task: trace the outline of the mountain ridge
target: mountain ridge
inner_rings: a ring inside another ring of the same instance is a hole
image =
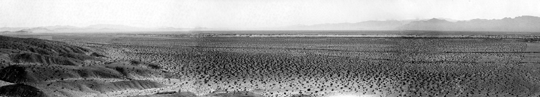
[[[471,31],[494,32],[540,32],[540,17],[536,16],[529,16],[525,15],[512,18],[507,17],[500,19],[482,19],[460,20],[452,20],[439,18],[435,18],[422,20],[389,20],[379,21],[375,20],[352,23],[332,23],[308,25],[299,25],[280,27],[251,29],[252,30],[369,30],[377,31],[392,30],[397,30],[434,31]],[[125,32],[148,31],[188,31],[211,30],[233,30],[235,29],[212,28],[201,27],[189,28],[163,27],[148,28],[109,24],[98,24],[85,27],[78,27],[65,25],[35,27],[0,27],[0,34],[5,33],[24,33],[47,32],[53,33],[58,32]],[[242,29],[245,30],[251,30],[249,29]]]
[[[420,30],[443,31],[481,31],[504,32],[540,32],[540,17],[532,16],[520,16],[514,18],[492,19],[475,19],[464,21],[459,21],[453,22],[442,19],[438,19],[434,18],[432,19],[420,21],[413,21],[396,29],[399,30]]]
[[[276,28],[282,30],[407,30],[430,31],[477,31],[500,32],[540,32],[540,17],[534,16],[519,16],[514,18],[490,19],[480,19],[462,20],[460,21],[435,18],[423,20],[397,20],[375,21],[368,21],[353,23],[342,23],[326,24],[304,25],[290,26],[288,27]]]

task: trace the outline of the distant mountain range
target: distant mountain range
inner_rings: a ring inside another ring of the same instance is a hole
[[[521,16],[513,18],[493,19],[476,19],[465,21],[451,21],[443,19],[439,19],[435,18],[427,20],[410,20],[400,21],[396,20],[384,21],[369,21],[354,23],[347,23],[327,24],[305,25],[301,25],[278,28],[277,29],[283,30],[410,30],[433,31],[481,31],[504,32],[540,32],[540,17],[532,16]]]
[[[305,25],[299,25],[275,28],[266,28],[262,30],[407,30],[430,31],[477,31],[500,32],[540,32],[540,17],[532,16],[520,16],[514,18],[492,19],[476,19],[464,21],[456,21],[436,18],[425,20],[398,20],[376,21],[367,21],[355,23],[341,23],[327,24]],[[85,27],[63,26],[30,27],[27,28],[23,27],[4,27],[0,28],[0,33],[23,33],[46,32],[122,32],[145,31],[187,31],[210,30],[230,30],[232,29],[210,28],[201,27],[191,28],[176,28],[172,27],[152,28],[148,28],[134,27],[122,25],[117,25],[102,24],[98,25],[93,25]],[[261,30],[259,29],[250,29],[253,30]]]
[[[540,32],[540,17],[530,16],[519,16],[521,17],[512,18],[494,19],[490,20],[484,19],[475,19],[467,21],[463,21],[451,22],[445,20],[439,19],[433,19],[421,21],[414,21],[405,25],[399,27],[396,29],[403,30],[420,30],[443,31],[492,31],[499,32],[497,31],[504,32]]]
[[[141,31],[177,31],[196,30],[201,28],[180,28],[170,27],[152,28],[148,28],[136,27],[121,25],[101,24],[97,24],[99,25],[92,25],[85,27],[65,26],[54,26],[34,27],[1,27],[0,29],[0,33],[29,33],[50,32],[122,32]]]

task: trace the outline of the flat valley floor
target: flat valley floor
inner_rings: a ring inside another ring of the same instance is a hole
[[[79,65],[57,65],[63,68],[85,68],[85,66],[105,66],[113,64],[151,64],[145,67],[154,66],[159,75],[146,74],[132,75],[125,79],[120,80],[116,77],[102,77],[97,72],[93,80],[89,80],[83,76],[49,79],[25,81],[19,83],[35,87],[50,96],[104,96],[161,96],[184,95],[191,95],[219,97],[227,97],[234,95],[253,97],[312,97],[340,97],[332,95],[355,95],[359,97],[393,97],[410,96],[483,97],[540,96],[540,42],[513,38],[419,38],[381,37],[376,38],[348,37],[194,37],[173,35],[135,34],[37,34],[33,35],[6,35],[13,37],[32,37],[46,40],[59,41],[72,45],[90,49],[102,53],[104,57],[91,61],[85,60]],[[117,87],[93,88],[85,84],[79,84],[73,80],[85,80],[81,83],[103,82],[106,86],[112,84]],[[25,63],[21,61],[15,61],[11,60],[2,61],[8,64],[14,65]],[[18,83],[15,81],[0,81],[0,86]],[[114,72],[127,73],[125,71],[114,68]],[[135,73],[146,72],[135,69]],[[125,82],[124,86],[115,84]],[[152,82],[156,82],[152,85],[144,86]],[[6,53],[6,57],[12,56]],[[9,66],[5,64],[4,69]],[[129,86],[131,84],[140,86]],[[36,61],[25,62],[31,63]]]

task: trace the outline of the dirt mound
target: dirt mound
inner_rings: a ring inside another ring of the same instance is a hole
[[[95,87],[91,87],[91,89],[102,92],[118,91],[125,90],[133,89],[138,90],[153,88],[158,88],[163,86],[163,85],[152,81],[146,80],[133,80],[131,81],[121,81],[108,83],[96,85],[93,86]]]
[[[32,81],[32,78],[27,78],[29,77],[26,71],[26,68],[22,66],[12,65],[13,66],[9,66],[0,70],[0,80],[6,81],[9,82],[23,82]]]
[[[9,85],[1,87],[0,88],[0,96],[15,97],[46,97],[46,96],[43,92],[36,88],[32,86],[21,84],[16,84],[12,85]]]
[[[48,64],[71,65],[76,65],[80,63],[85,60],[94,59],[97,57],[106,57],[102,54],[100,54],[89,49],[73,45],[68,44],[63,42],[54,41],[28,38],[19,38],[3,36],[0,36],[0,50],[2,50],[0,54],[6,54],[10,55],[10,59],[14,62],[21,63],[39,63]]]
[[[55,55],[74,53],[83,54],[90,51],[91,50],[87,49],[81,47],[70,45],[66,43],[54,41],[44,40],[40,39],[26,38],[18,38],[12,37],[0,36],[0,48],[7,49],[11,49],[25,51],[30,51],[35,53],[51,55],[52,54],[57,54]]]
[[[164,72],[160,70],[162,67],[158,65],[140,61],[121,61],[124,59],[109,59],[106,54],[100,53],[105,48],[96,48],[89,46],[79,46],[76,44],[70,44],[62,42],[46,40],[26,38],[19,38],[0,36],[0,97],[6,96],[25,97],[41,97],[45,96],[58,97],[98,96],[109,96],[117,93],[121,94],[131,92],[143,92],[149,89],[161,88],[166,85],[156,80],[164,77]]]
[[[171,93],[158,93],[154,95],[149,95],[133,96],[134,97],[200,97],[198,96],[194,93],[190,92],[173,92]]]
[[[135,67],[139,67],[151,69],[162,69],[162,67],[158,65],[144,62],[132,60],[130,61],[124,61],[112,62],[105,64],[108,66],[119,66],[126,67],[124,66]]]
[[[264,97],[264,96],[257,94],[247,91],[235,91],[237,92],[223,93],[218,93],[206,95],[206,96],[211,97]]]
[[[6,67],[0,70],[0,79],[9,82],[17,83],[26,82],[40,82],[44,81],[65,80],[81,79],[96,78],[121,79],[136,79],[156,77],[161,77],[160,72],[156,70],[140,68],[123,66],[106,67],[100,66],[90,66],[86,67],[72,66],[66,66],[58,65],[54,66],[38,65],[14,65]]]
[[[11,58],[13,62],[21,63],[25,62],[30,63],[35,63],[52,64],[71,65],[81,65],[79,64],[83,61],[82,60],[65,57],[56,56],[44,55],[29,53],[21,53],[23,54],[19,54],[15,55],[12,57]]]
[[[99,79],[95,79],[97,80],[78,80],[62,81],[52,82],[47,84],[47,86],[53,90],[61,91],[65,91],[69,92],[70,91],[82,92],[91,93],[103,93],[119,91],[132,90],[141,90],[146,89],[163,87],[164,85],[159,83],[148,80],[133,80],[121,81],[107,82],[99,81]]]

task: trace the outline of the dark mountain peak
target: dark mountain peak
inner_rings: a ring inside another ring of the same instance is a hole
[[[425,21],[426,22],[450,22],[444,19],[433,18]]]

